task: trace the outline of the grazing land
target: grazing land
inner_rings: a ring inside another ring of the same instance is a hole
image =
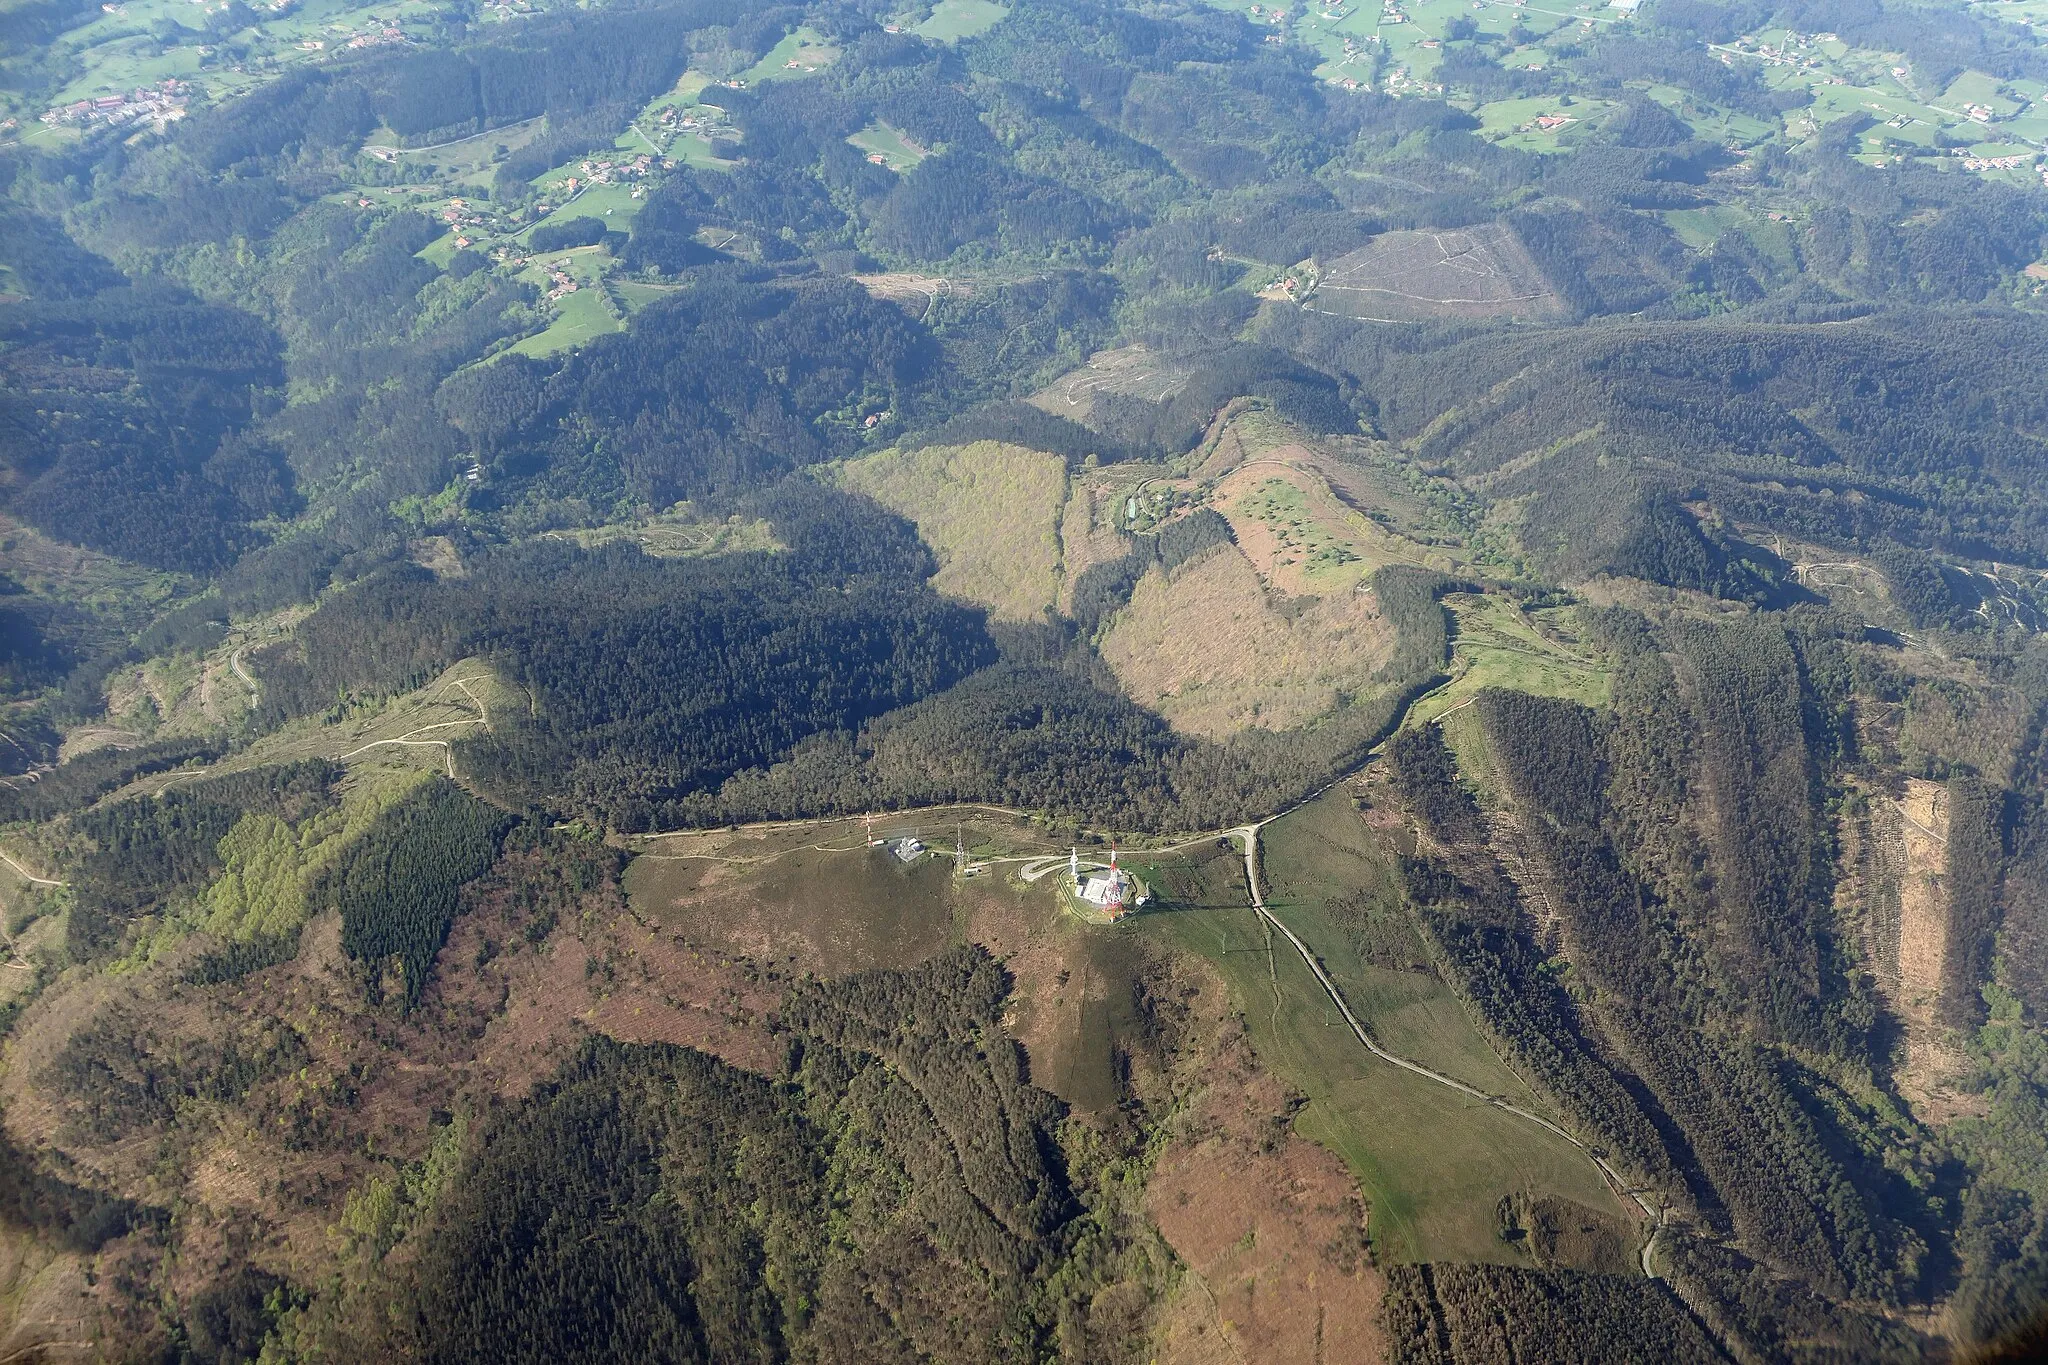
[[[1207,959],[1228,983],[1258,1059],[1310,1101],[1295,1118],[1295,1130],[1342,1155],[1368,1196],[1371,1244],[1385,1261],[1475,1260],[1527,1265],[1525,1257],[1499,1234],[1501,1199],[1554,1193],[1626,1225],[1629,1217],[1582,1152],[1517,1118],[1374,1058],[1352,1036],[1312,975],[1284,940],[1275,947],[1250,908],[1239,855],[1215,848],[1167,862],[1135,861],[1141,875],[1162,892],[1166,908],[1139,921],[1145,932]],[[1385,861],[1347,795],[1339,791],[1268,827],[1265,866],[1276,913],[1310,944],[1359,1017],[1387,1049],[1528,1107],[1541,1107],[1474,1030],[1448,989],[1430,971],[1369,966],[1366,955],[1392,962],[1416,950],[1392,916],[1401,915]]]
[[[1009,7],[990,0],[938,0],[929,17],[911,30],[920,36],[941,42],[954,43],[986,31],[1008,15]]]
[[[901,173],[913,169],[930,155],[930,151],[899,130],[885,123],[877,122],[848,137],[847,142],[869,155],[871,161],[878,159],[891,170]]]
[[[1525,1122],[1369,1056],[1345,1028],[1312,976],[1291,951],[1269,951],[1251,912],[1218,909],[1167,914],[1146,922],[1146,930],[1185,950],[1204,954],[1230,984],[1259,1060],[1310,1101],[1295,1117],[1295,1131],[1336,1151],[1351,1166],[1372,1210],[1370,1237],[1377,1254],[1389,1262],[1460,1260],[1526,1263],[1500,1235],[1498,1209],[1501,1199],[1532,1190],[1555,1191],[1620,1217],[1621,1211],[1582,1154],[1558,1139],[1533,1136]],[[1415,1003],[1396,990],[1375,994],[1374,1003],[1399,1006]]]
[[[756,65],[740,75],[739,79],[751,85],[766,81],[794,79],[812,75],[838,59],[841,51],[824,34],[806,26],[800,26],[781,39]]]

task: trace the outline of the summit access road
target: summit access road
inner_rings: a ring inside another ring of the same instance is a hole
[[[1259,872],[1258,841],[1260,830],[1275,817],[1228,832],[1243,841],[1248,890],[1255,913],[1288,939],[1335,1005],[1360,1043],[1376,1058],[1438,1084],[1443,1085],[1546,1130],[1584,1152],[1615,1189],[1634,1201],[1651,1224],[1651,1233],[1641,1250],[1640,1265],[1646,1278],[1658,1278],[1652,1266],[1652,1253],[1664,1214],[1644,1194],[1630,1186],[1605,1158],[1553,1121],[1382,1048],[1361,1023],[1307,944],[1265,906]]]
[[[1642,1191],[1632,1187],[1604,1157],[1552,1120],[1382,1048],[1361,1022],[1308,945],[1266,907],[1259,871],[1258,842],[1261,829],[1322,796],[1347,778],[1338,778],[1284,809],[1257,822],[1233,828],[1208,831],[1163,847],[1130,849],[1133,857],[1153,856],[1217,839],[1234,838],[1243,841],[1250,908],[1291,943],[1345,1020],[1353,1035],[1376,1058],[1538,1126],[1583,1152],[1615,1190],[1623,1194],[1640,1209],[1652,1229],[1639,1254],[1644,1276],[1657,1279],[1651,1256],[1665,1215]],[[1017,863],[1024,878],[1033,881],[1068,863],[1067,855],[1037,854],[983,859],[976,866]],[[861,819],[862,816],[758,822],[737,827],[744,832],[789,831]],[[950,810],[975,810],[1029,819],[1029,811],[978,803],[963,803],[959,806],[933,808],[932,812],[890,812],[891,819]],[[702,830],[678,830],[639,836],[648,841],[707,832]],[[655,855],[659,857],[700,857],[708,855]],[[783,856],[791,849],[767,857]]]

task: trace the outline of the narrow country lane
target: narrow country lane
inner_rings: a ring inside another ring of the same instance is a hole
[[[1254,912],[1289,940],[1342,1015],[1356,1037],[1375,1058],[1455,1090],[1545,1129],[1585,1153],[1617,1191],[1623,1192],[1639,1206],[1653,1227],[1642,1249],[1640,1260],[1645,1277],[1658,1278],[1652,1266],[1652,1252],[1663,1221],[1662,1211],[1642,1193],[1632,1189],[1605,1158],[1557,1124],[1533,1112],[1385,1050],[1370,1035],[1307,945],[1265,906],[1258,868],[1258,832],[1271,819],[1242,827],[1230,833],[1244,841],[1247,882]]]

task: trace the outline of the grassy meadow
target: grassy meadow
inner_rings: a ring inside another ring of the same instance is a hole
[[[1173,906],[1137,922],[1160,941],[1207,958],[1227,980],[1260,1060],[1308,1099],[1295,1121],[1296,1131],[1338,1152],[1356,1173],[1370,1207],[1369,1235],[1379,1256],[1397,1262],[1460,1260],[1523,1264],[1522,1254],[1498,1235],[1497,1210],[1503,1196],[1557,1194],[1626,1221],[1627,1214],[1582,1151],[1518,1118],[1373,1057],[1359,1044],[1291,944],[1267,933],[1246,906],[1241,859],[1218,852],[1191,866],[1139,867],[1175,893]],[[1421,948],[1401,922],[1386,856],[1341,789],[1265,828],[1262,867],[1272,910],[1314,950],[1359,1017],[1387,1049],[1540,1112],[1542,1106],[1487,1046],[1449,991],[1433,974],[1368,964],[1365,957],[1388,962]]]

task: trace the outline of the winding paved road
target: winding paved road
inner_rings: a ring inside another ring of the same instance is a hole
[[[257,680],[244,669],[241,658],[247,646],[239,646],[230,655],[230,667],[235,676],[242,681],[248,691],[251,703],[253,704],[260,698],[260,689]]]

